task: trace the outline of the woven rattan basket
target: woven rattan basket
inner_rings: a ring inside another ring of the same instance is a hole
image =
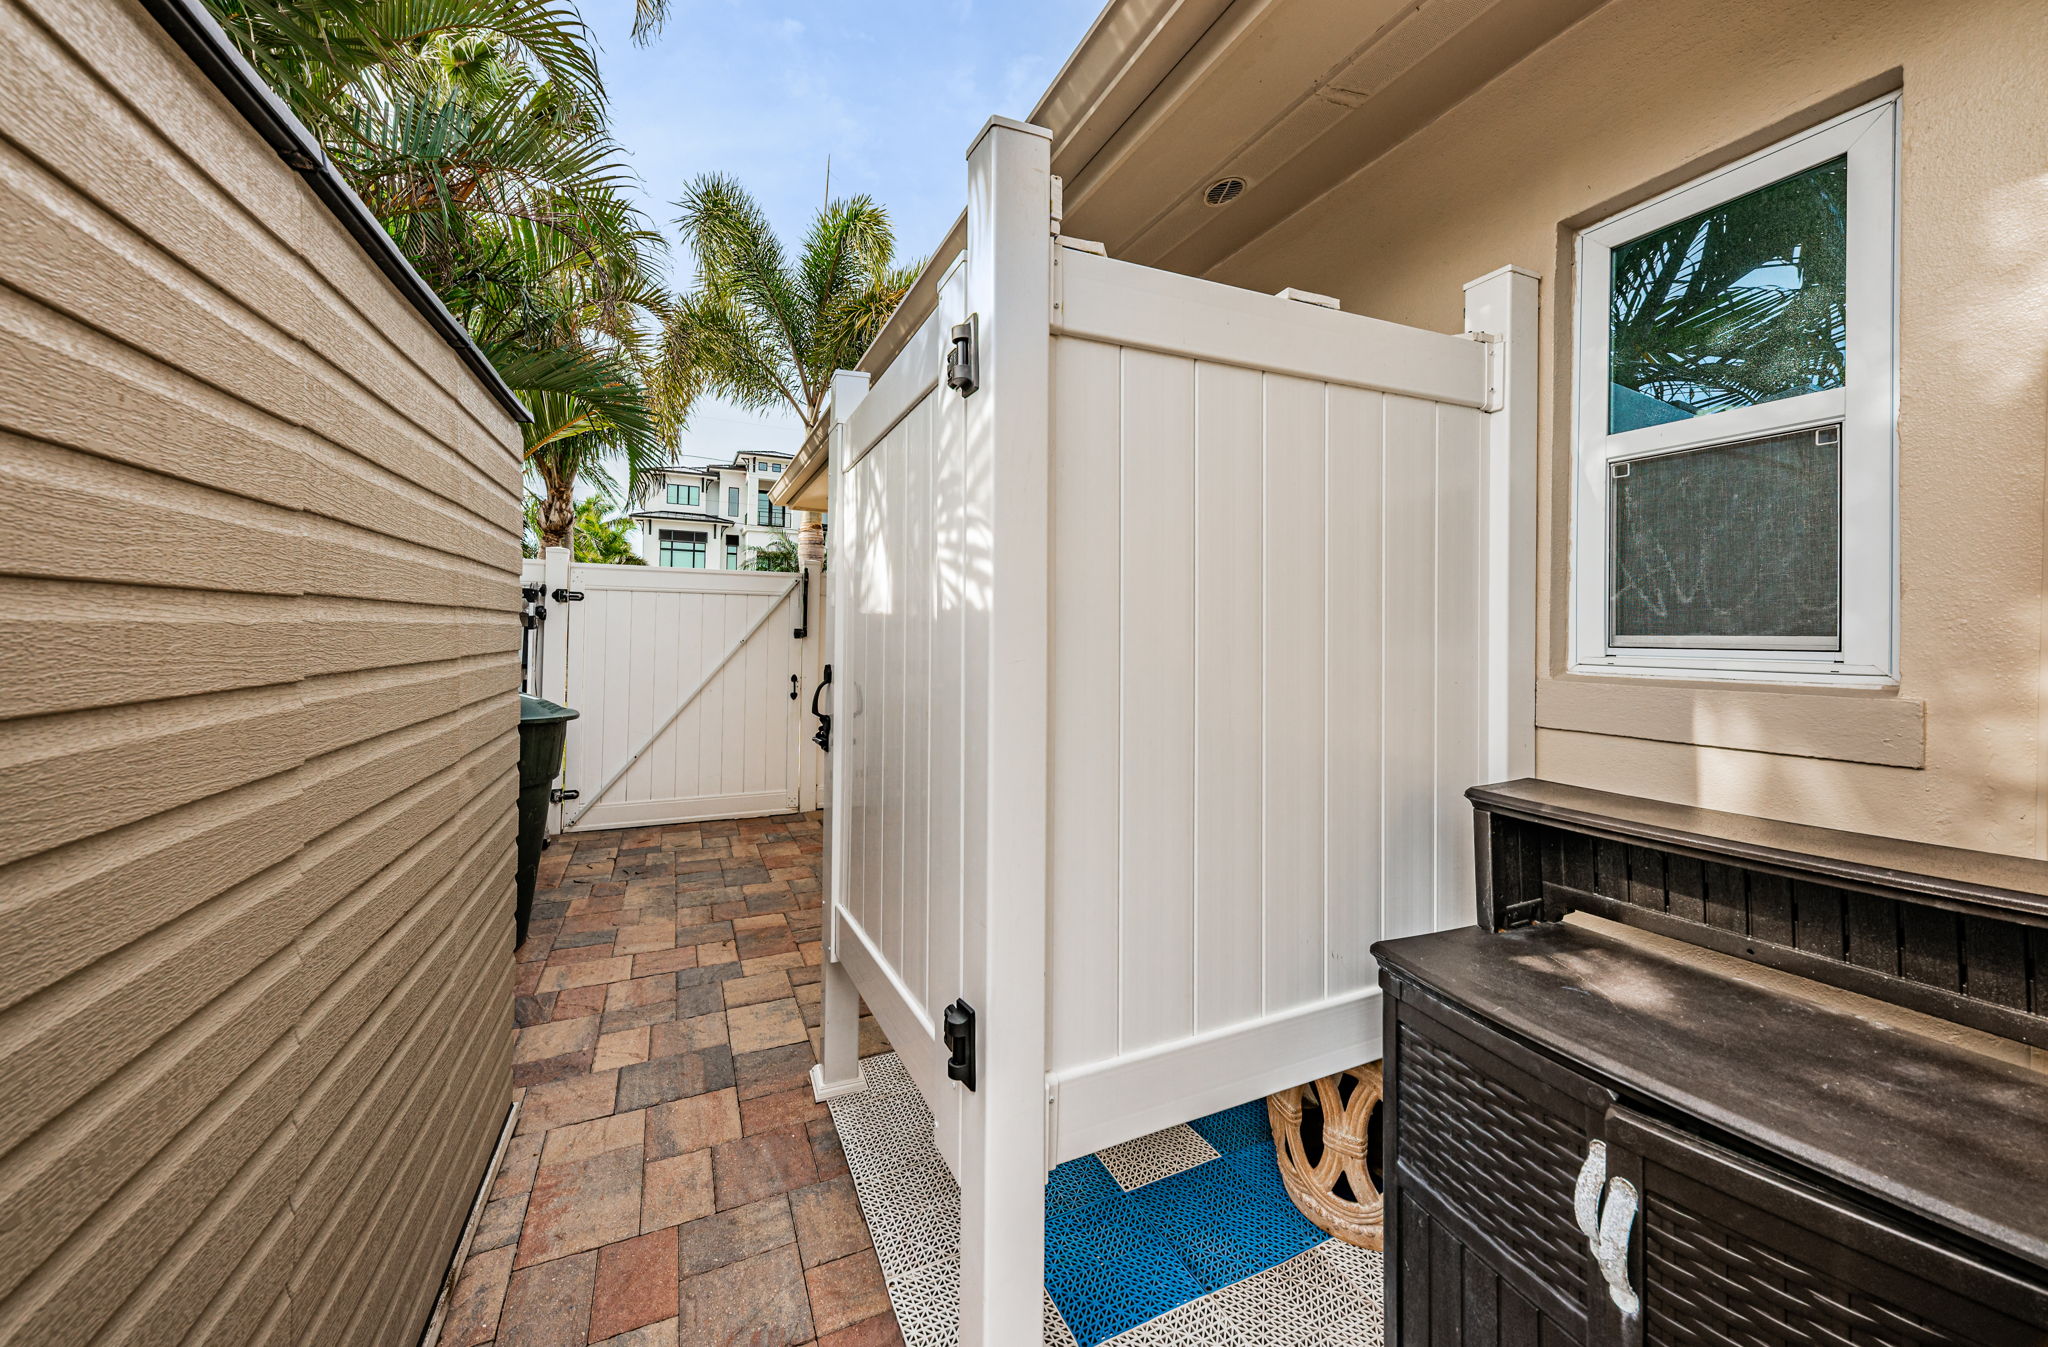
[[[1378,1179],[1376,1120],[1383,1097],[1381,1067],[1376,1061],[1269,1095],[1268,1112],[1283,1184],[1294,1203],[1314,1225],[1346,1243],[1376,1250],[1384,1248],[1384,1202]]]

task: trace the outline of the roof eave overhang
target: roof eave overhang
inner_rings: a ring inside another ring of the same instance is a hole
[[[1178,0],[1110,0],[1028,119],[1052,132],[1052,171],[1063,180],[1064,229],[1076,236],[1103,241],[1112,257],[1189,274],[1207,275],[1395,146],[1433,121],[1607,0]],[[877,378],[936,308],[938,281],[966,245],[963,212],[855,368]],[[778,503],[814,510],[826,508],[825,447],[807,444],[774,496]],[[1201,190],[1217,177],[1242,173],[1253,187],[1224,210],[1203,207]],[[1302,275],[1280,283],[1315,290],[1318,277]]]
[[[775,505],[816,512],[826,510],[829,485],[828,461],[829,422],[822,418],[809,431],[802,445],[770,490],[770,499]]]

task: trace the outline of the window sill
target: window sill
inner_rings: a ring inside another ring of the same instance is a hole
[[[1875,666],[1786,661],[1774,665],[1754,654],[1716,664],[1709,652],[1691,651],[1681,663],[1668,663],[1645,657],[1623,657],[1574,663],[1566,670],[1567,676],[1625,680],[1656,680],[1723,689],[1742,685],[1767,689],[1805,689],[1830,692],[1842,691],[1889,692],[1897,687],[1897,678]]]
[[[1538,680],[1536,722],[1539,728],[1745,751],[1918,769],[1924,766],[1924,702],[1891,693],[1805,686],[1780,688],[1572,674]]]

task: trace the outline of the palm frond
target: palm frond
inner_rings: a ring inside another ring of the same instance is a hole
[[[667,323],[666,346],[691,362],[701,386],[752,410],[787,405],[810,426],[819,415],[832,372],[855,364],[913,280],[917,269],[893,266],[894,239],[885,210],[865,196],[830,203],[817,214],[794,261],[787,258],[758,204],[735,179],[708,174],[689,183],[678,204],[680,232],[697,259],[697,289],[678,303]]]
[[[655,478],[705,381],[693,367],[670,367],[673,300],[667,285],[663,240],[631,203],[631,177],[609,129],[594,44],[573,0],[206,0],[249,59],[319,138],[342,173],[532,411],[525,447],[540,535],[560,540],[571,527],[571,502],[590,487],[630,500]],[[644,41],[665,16],[666,0],[640,0],[636,35]]]
[[[433,43],[454,38],[491,40],[509,58],[527,65],[542,78],[571,87],[587,98],[602,101],[603,87],[588,29],[571,0],[209,0],[209,7],[267,81],[316,131],[335,102],[336,92],[369,74],[415,59]]]

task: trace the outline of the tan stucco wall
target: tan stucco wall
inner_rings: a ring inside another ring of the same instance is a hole
[[[1538,773],[1549,779],[1776,817],[2015,853],[2043,854],[2044,447],[2048,429],[2048,4],[2024,0],[1614,0],[1210,273],[1217,279],[1270,291],[1289,284],[1338,295],[1352,311],[1450,331],[1461,325],[1461,283],[1511,262],[1543,276],[1545,374]],[[1901,686],[1882,696],[1701,690],[1644,710],[1631,684],[1559,688],[1563,660],[1568,428],[1569,239],[1572,229],[1890,88],[1903,88],[1900,424]],[[1919,703],[1924,703],[1924,767],[1883,766],[1808,753],[1890,762],[1918,760]]]
[[[0,1342],[23,1343],[409,1344],[417,1339],[510,1102],[510,1034],[518,501],[517,428],[317,201],[141,11],[122,0],[0,0],[0,537],[0,1269]]]

